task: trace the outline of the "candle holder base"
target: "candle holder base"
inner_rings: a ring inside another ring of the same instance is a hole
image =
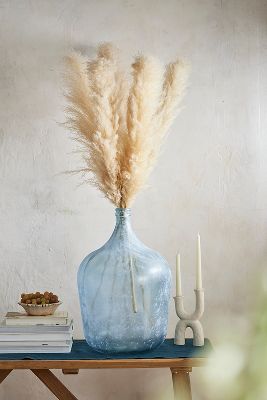
[[[199,320],[179,320],[176,326],[175,332],[175,336],[174,341],[175,345],[185,345],[185,333],[187,328],[189,327],[192,329],[193,335],[193,346],[203,346],[204,344],[204,335],[202,326]]]

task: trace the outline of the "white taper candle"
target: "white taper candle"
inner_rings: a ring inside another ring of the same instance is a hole
[[[178,253],[176,257],[176,296],[182,296],[181,282],[181,278],[180,261],[180,253]]]
[[[202,274],[201,257],[201,248],[200,235],[198,232],[197,250],[197,260],[196,277],[196,289],[202,289]]]

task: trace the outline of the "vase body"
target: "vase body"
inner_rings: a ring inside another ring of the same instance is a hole
[[[154,348],[162,343],[167,333],[168,313],[168,305],[170,297],[171,281],[171,274],[169,266],[161,255],[145,246],[135,235],[130,225],[130,209],[124,209],[116,208],[116,225],[111,237],[104,246],[88,255],[81,263],[78,273],[78,286],[83,324],[85,338],[88,344],[97,351],[109,353],[123,352],[142,351]]]

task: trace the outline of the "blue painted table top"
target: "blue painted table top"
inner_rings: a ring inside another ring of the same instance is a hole
[[[162,345],[153,350],[143,352],[131,353],[103,354],[95,351],[87,344],[85,340],[74,340],[71,352],[62,354],[55,353],[41,354],[32,353],[10,354],[0,354],[0,360],[21,360],[25,359],[40,360],[96,360],[115,359],[150,359],[161,358],[165,359],[188,358],[207,358],[212,349],[211,342],[205,338],[205,344],[201,347],[194,347],[191,339],[186,339],[186,344],[182,346],[174,345],[174,339],[165,339]]]

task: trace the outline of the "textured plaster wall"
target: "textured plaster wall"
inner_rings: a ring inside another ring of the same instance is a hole
[[[79,186],[79,177],[61,174],[80,165],[79,157],[71,153],[75,146],[59,123],[64,120],[62,89],[63,56],[73,47],[92,54],[98,41],[113,41],[125,52],[126,60],[139,51],[151,52],[166,62],[178,55],[186,57],[192,64],[191,80],[183,111],[173,126],[159,162],[150,180],[151,187],[139,195],[133,210],[133,226],[144,243],[161,252],[173,265],[177,248],[182,252],[183,287],[188,308],[193,307],[195,244],[197,232],[202,234],[204,284],[206,291],[206,312],[203,320],[207,335],[216,342],[220,336],[220,327],[231,330],[235,316],[244,324],[252,279],[264,266],[267,250],[266,240],[267,232],[266,204],[267,188],[267,140],[266,136],[267,66],[266,28],[267,2],[262,0],[168,0],[162,1],[142,0],[42,0],[1,0],[0,5],[0,261],[0,313],[4,314],[7,309],[15,309],[19,294],[23,291],[47,289],[57,292],[75,319],[75,337],[81,337],[82,333],[76,284],[76,274],[79,263],[86,254],[104,243],[111,233],[114,223],[113,208],[96,192],[88,186]],[[171,379],[168,371],[135,370],[107,371],[81,371],[80,375],[61,378],[81,400],[167,399],[171,395]],[[31,373],[14,372],[0,387],[0,400],[49,399],[53,398]],[[176,319],[172,305],[170,309],[169,336],[173,334]],[[205,399],[194,385],[195,400]]]

